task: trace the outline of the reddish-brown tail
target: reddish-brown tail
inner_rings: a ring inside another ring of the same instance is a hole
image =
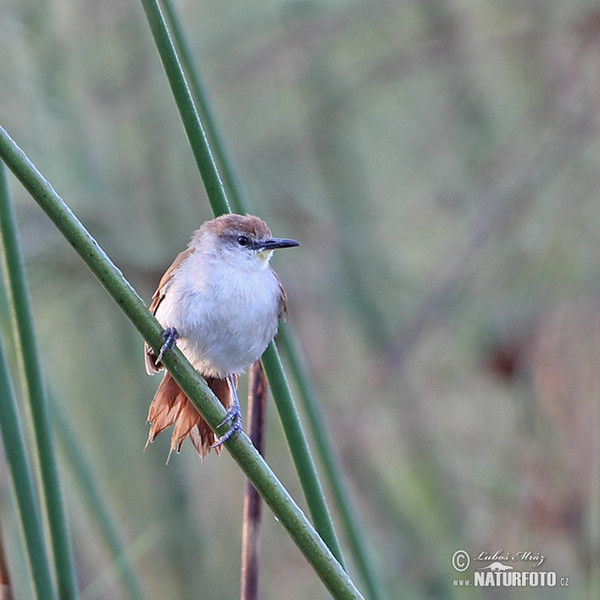
[[[174,423],[175,425],[171,440],[171,451],[179,452],[184,441],[188,435],[201,458],[207,454],[216,440],[215,435],[182,390],[168,372],[166,372],[149,408],[148,421],[151,425],[146,445],[154,440],[159,433]],[[206,378],[207,384],[227,410],[231,404],[231,395],[227,381],[223,379]],[[219,446],[214,449],[219,455],[222,447]]]

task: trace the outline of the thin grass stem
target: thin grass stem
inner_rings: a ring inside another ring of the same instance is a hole
[[[217,122],[216,115],[201,73],[188,43],[182,27],[171,0],[162,0],[161,2],[168,27],[170,31],[182,67],[187,77],[192,95],[202,124],[206,133],[215,161],[218,166],[232,210],[240,214],[252,212],[249,199],[246,193],[237,169],[233,168],[234,162],[230,150]]]
[[[327,480],[331,487],[342,521],[343,527],[347,534],[353,558],[364,581],[370,598],[374,600],[387,600],[388,596],[375,567],[375,563],[366,543],[367,536],[364,532],[360,517],[354,506],[342,475],[342,471],[331,445],[329,436],[326,430],[324,417],[322,413],[293,330],[289,324],[285,324],[280,327],[278,339],[286,355],[293,376],[297,384],[314,438]]]
[[[41,516],[27,449],[18,411],[16,399],[2,340],[0,337],[0,412],[3,416],[0,420],[0,431],[19,519],[32,587],[36,600],[58,600],[52,578],[48,553],[45,543]]]
[[[6,180],[5,167],[0,165],[0,245],[2,249],[4,275],[11,316],[13,336],[17,350],[23,388],[33,426],[35,448],[37,457],[38,473],[52,549],[54,571],[60,600],[74,600],[77,596],[77,587],[73,556],[51,427],[48,401],[43,379],[35,335],[31,305],[21,250],[19,246],[16,219]]]
[[[141,0],[149,25],[184,127],[191,148],[199,170],[211,205],[216,215],[231,212],[228,199],[211,151],[188,85],[161,10],[157,0]]]
[[[316,528],[327,542],[330,548],[342,565],[342,553],[327,505],[323,499],[324,495],[318,476],[289,386],[275,344],[271,341],[261,360],[272,392],[284,430],[289,448],[299,477],[308,506]]]

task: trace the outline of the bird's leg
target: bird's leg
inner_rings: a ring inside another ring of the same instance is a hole
[[[169,327],[162,332],[161,338],[164,342],[156,359],[155,364],[158,365],[161,361],[165,353],[172,351],[176,343],[177,339],[179,335],[175,327]]]
[[[242,424],[241,409],[237,394],[233,375],[228,375],[227,378],[228,385],[232,396],[232,404],[227,413],[226,418],[218,425],[218,429],[231,421],[231,425],[227,432],[216,441],[211,447],[215,448],[221,445],[232,436],[237,437],[242,430]]]

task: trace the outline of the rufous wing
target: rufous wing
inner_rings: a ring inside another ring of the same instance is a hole
[[[166,296],[171,285],[173,275],[179,266],[186,260],[188,256],[194,252],[194,248],[189,248],[179,253],[173,262],[160,279],[159,283],[150,303],[149,310],[155,315],[159,306]],[[152,348],[145,342],[144,348],[145,364],[146,372],[151,375],[163,368],[162,365],[156,363],[156,354]]]
[[[287,296],[282,284],[276,272],[271,267],[271,270],[277,280],[279,287],[280,294],[279,301],[279,307],[278,318],[280,319],[287,320]]]

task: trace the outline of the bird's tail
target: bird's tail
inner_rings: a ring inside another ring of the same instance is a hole
[[[201,458],[207,454],[216,440],[216,436],[178,385],[168,372],[166,372],[149,408],[148,421],[151,425],[146,446],[155,439],[159,433],[174,423],[175,425],[172,436],[170,453],[174,450],[179,453],[182,445],[188,435]],[[231,393],[226,379],[208,378],[206,380],[208,385],[227,410],[232,402]],[[216,446],[215,451],[220,454],[222,446]]]

